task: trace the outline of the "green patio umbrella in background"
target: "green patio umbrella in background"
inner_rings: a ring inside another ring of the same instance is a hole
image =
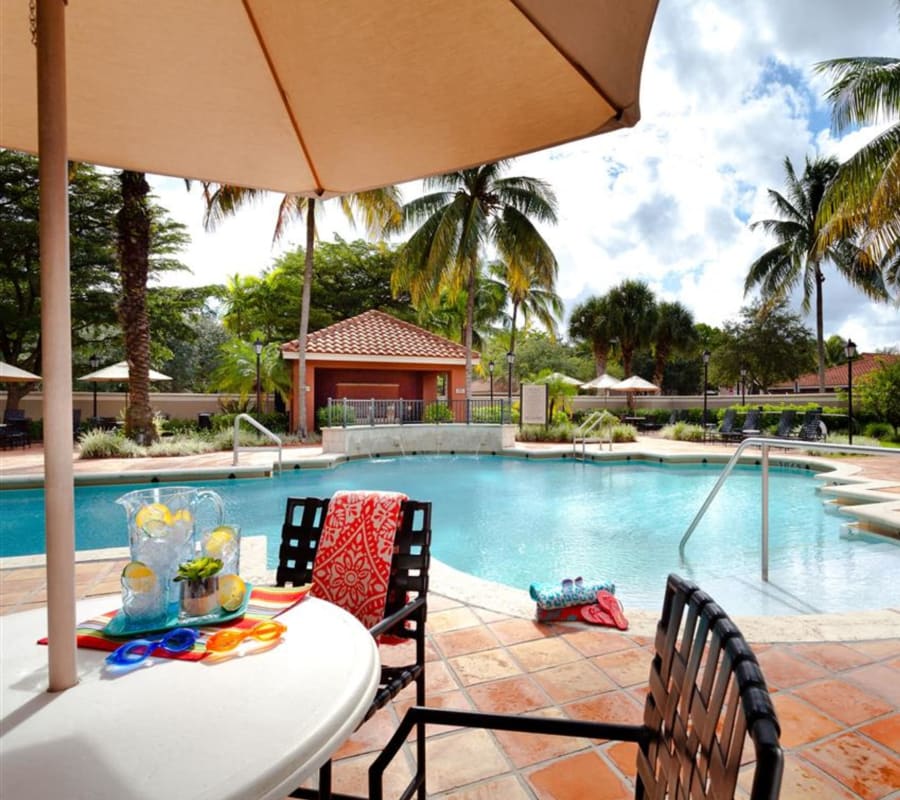
[[[340,195],[455,170],[634,125],[639,120],[639,73],[658,0],[453,0],[341,0],[153,0],[2,0],[0,14],[0,146],[40,154],[42,312],[47,563],[50,689],[59,691],[76,683],[71,452],[71,335],[68,266],[67,160],[77,161],[317,197]]]

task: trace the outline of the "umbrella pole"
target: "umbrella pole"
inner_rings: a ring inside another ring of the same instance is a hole
[[[43,422],[45,486],[44,491],[46,551],[49,678],[49,691],[65,690],[77,683],[75,625],[74,539],[74,499],[71,426],[72,390],[69,261],[69,227],[67,185],[67,125],[65,43],[65,0],[38,0],[36,6],[39,152],[42,363],[44,379]]]

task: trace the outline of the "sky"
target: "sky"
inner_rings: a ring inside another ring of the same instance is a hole
[[[753,299],[742,291],[748,265],[776,243],[749,223],[776,216],[766,192],[784,190],[786,156],[801,174],[805,158],[834,155],[843,160],[882,129],[874,126],[837,136],[830,130],[830,108],[824,98],[829,80],[813,74],[813,63],[842,56],[898,56],[898,10],[894,0],[670,0],[661,0],[648,46],[641,82],[641,121],[635,127],[514,159],[507,174],[543,178],[555,190],[559,205],[559,224],[541,229],[560,262],[557,287],[568,314],[575,305],[630,278],[645,280],[660,300],[679,301],[693,313],[695,321],[717,326],[740,317],[740,309]],[[278,196],[273,195],[218,226],[213,233],[202,230],[203,203],[196,185],[189,194],[182,180],[152,176],[153,192],[176,220],[186,224],[193,241],[180,257],[193,271],[170,281],[179,285],[221,283],[231,274],[258,275],[285,251],[303,244],[303,223],[295,223],[277,247],[271,242]],[[825,336],[851,337],[863,352],[900,345],[900,307],[873,303],[848,285],[832,267],[826,265],[824,291]],[[335,202],[327,202],[317,217],[320,240],[331,241],[335,234],[349,240],[366,236],[348,226]],[[421,193],[416,182],[401,186],[406,201]],[[806,323],[814,330],[815,320],[812,309]],[[799,288],[791,302],[799,312]]]

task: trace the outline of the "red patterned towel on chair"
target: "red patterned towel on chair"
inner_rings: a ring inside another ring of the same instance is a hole
[[[367,629],[380,622],[384,616],[395,536],[400,520],[402,502],[408,498],[398,492],[340,491],[335,493],[329,504],[314,563],[311,594],[335,604],[354,615]]]

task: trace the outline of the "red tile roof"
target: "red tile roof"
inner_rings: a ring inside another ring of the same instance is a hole
[[[465,360],[466,351],[464,346],[414,325],[377,310],[371,310],[312,333],[308,336],[307,354],[349,357],[355,356],[395,358]],[[298,339],[282,345],[282,352],[289,356],[298,352]],[[477,359],[479,355],[473,351],[473,359]]]
[[[878,368],[881,363],[892,363],[900,359],[900,355],[873,353],[860,353],[852,363],[852,375],[854,383],[862,376]],[[814,390],[818,388],[818,372],[812,372],[799,376],[796,381],[784,382],[770,386],[768,391],[794,391],[795,385],[801,390]],[[846,388],[848,383],[848,374],[846,362],[825,369],[825,385],[826,389]]]

